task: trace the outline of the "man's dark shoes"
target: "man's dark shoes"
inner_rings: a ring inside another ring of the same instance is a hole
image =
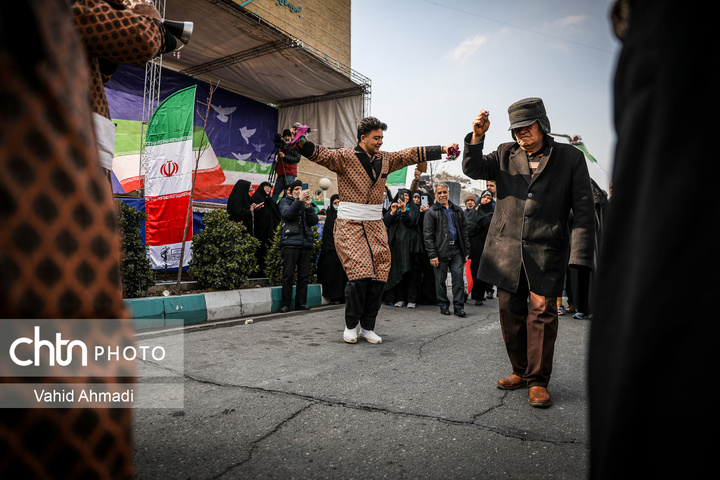
[[[295,310],[310,310],[310,307],[306,305],[297,305],[295,308]]]
[[[454,310],[454,314],[457,316],[461,317],[465,317],[467,316],[466,313],[463,308],[457,308],[455,309]]]
[[[449,315],[451,314],[448,307],[440,307],[440,313],[443,315]]]
[[[280,313],[288,313],[290,310],[290,308],[286,306],[284,306],[279,309]]]
[[[477,306],[482,306],[484,302],[482,301],[484,300],[475,300],[475,301],[474,305]]]
[[[497,381],[497,387],[504,390],[512,390],[520,388],[526,386],[525,380],[519,376],[514,374],[512,374]]]

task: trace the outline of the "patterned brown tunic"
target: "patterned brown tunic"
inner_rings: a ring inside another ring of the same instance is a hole
[[[441,159],[441,146],[421,147],[414,147],[395,152],[380,152],[372,158],[361,148],[331,150],[307,141],[299,151],[308,159],[325,167],[337,174],[340,201],[371,205],[382,204],[388,174],[409,165]],[[335,223],[334,233],[337,252],[350,281],[365,278],[386,282],[388,278],[391,258],[386,229],[382,220],[366,221],[357,221],[338,218]]]

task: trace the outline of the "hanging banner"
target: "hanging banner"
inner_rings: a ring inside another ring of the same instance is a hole
[[[191,86],[169,96],[158,106],[149,122],[146,135],[145,154],[145,209],[147,216],[145,232],[149,255],[154,269],[178,268],[181,250],[195,163],[193,156],[193,121],[196,86]],[[191,247],[192,228],[188,228],[183,259],[183,266],[187,265],[191,258]]]
[[[206,135],[198,170],[194,193],[195,201],[225,203],[235,183],[241,179],[250,181],[254,187],[268,178],[272,166],[275,133],[291,125],[278,126],[278,110],[274,107],[261,103],[223,89],[221,84],[213,93],[206,129],[210,136],[209,145]],[[144,66],[120,65],[105,87],[112,119],[117,126],[112,176],[114,193],[129,193],[143,186],[139,185],[140,167],[140,152],[145,71]],[[179,73],[163,68],[159,98],[164,99],[175,92],[190,86],[197,86],[196,98],[201,100],[210,97],[210,85]],[[194,148],[197,153],[204,123],[205,104],[194,108]]]

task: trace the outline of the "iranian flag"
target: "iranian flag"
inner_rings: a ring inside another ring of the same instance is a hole
[[[191,192],[193,171],[195,164],[193,156],[193,122],[196,86],[192,86],[176,92],[165,99],[154,112],[147,127],[145,154],[145,176],[146,244],[149,250],[149,255],[154,269],[177,268],[179,265],[186,219]],[[191,256],[191,247],[192,228],[188,227],[183,258],[183,267],[189,263]]]

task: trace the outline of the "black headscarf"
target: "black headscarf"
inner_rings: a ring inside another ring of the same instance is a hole
[[[263,207],[254,209],[254,236],[260,240],[265,241],[272,237],[275,229],[280,222],[281,217],[277,203],[273,199],[271,194],[265,193],[265,186],[271,186],[270,182],[262,182],[258,187],[250,198],[250,202],[257,204],[264,203]]]
[[[228,199],[227,209],[230,219],[234,221],[243,223],[247,229],[248,233],[253,234],[252,212],[250,209],[251,202],[249,193],[251,186],[251,182],[244,180],[238,180],[235,185]]]
[[[326,217],[323,228],[322,248],[330,248],[334,249],[334,224],[337,217],[337,208],[333,204],[334,200],[339,199],[339,194],[333,194],[330,199],[330,203],[326,211]]]

